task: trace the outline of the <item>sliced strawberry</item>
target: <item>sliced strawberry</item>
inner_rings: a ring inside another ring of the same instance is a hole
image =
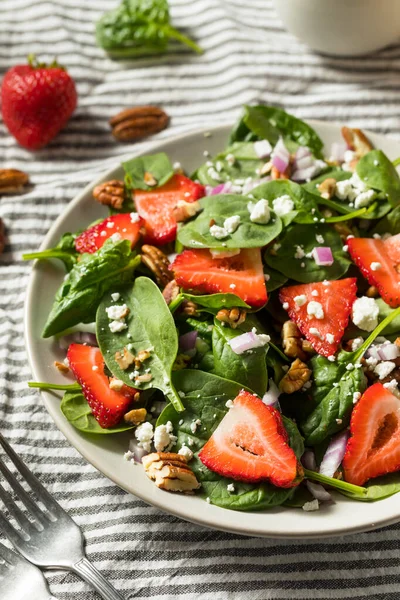
[[[80,234],[75,240],[75,246],[77,251],[81,253],[93,253],[103,246],[106,240],[115,234],[119,234],[121,238],[130,241],[132,248],[136,245],[140,237],[140,229],[142,224],[140,220],[135,220],[137,217],[136,213],[131,213],[135,215],[133,218],[130,213],[122,213],[108,217],[103,221],[91,227]]]
[[[105,363],[99,348],[87,346],[82,344],[70,344],[67,355],[71,369],[82,388],[82,392],[86,399],[92,411],[93,415],[103,428],[108,428],[116,425],[127,411],[127,409],[132,402],[137,391],[133,388],[123,385],[120,392],[110,389],[109,379],[104,372]]]
[[[353,304],[356,298],[357,287],[355,278],[348,278],[342,280],[303,284],[282,288],[279,294],[280,301],[288,312],[290,319],[296,323],[300,331],[312,345],[315,350],[320,354],[327,357],[335,354],[341,341],[350,316]],[[320,318],[309,314],[314,307],[318,313],[318,306],[309,304],[310,302],[319,303],[324,317]]]
[[[400,306],[400,233],[385,240],[370,238],[352,238],[348,239],[348,249],[352,259],[370,284],[376,286],[383,300],[393,308]]]
[[[146,231],[145,241],[151,244],[162,245],[174,240],[176,236],[177,226],[177,222],[174,210],[180,200],[189,203],[194,202],[205,195],[205,190],[204,186],[193,181],[183,175],[175,174],[171,178],[166,184],[157,188],[147,191],[137,189],[133,191],[134,202],[138,213],[144,219]]]
[[[280,413],[275,409],[264,404],[260,399],[246,391],[242,390],[233,402],[232,406],[210,438],[199,453],[199,458],[206,467],[222,476],[242,481],[255,483],[268,480],[273,484],[280,487],[293,487],[298,484],[302,471],[294,452],[288,444],[288,437],[283,425]]]
[[[174,262],[171,266],[177,283],[185,289],[200,293],[234,293],[251,306],[256,307],[262,307],[267,301],[267,293],[264,276],[260,249],[243,249],[235,256],[224,258],[212,258],[210,251],[205,249],[198,250],[186,250],[175,258]]]
[[[356,485],[362,485],[371,478],[400,470],[400,400],[380,383],[376,383],[367,389],[353,410],[350,426],[351,436],[347,444],[346,451],[343,461],[345,480]]]

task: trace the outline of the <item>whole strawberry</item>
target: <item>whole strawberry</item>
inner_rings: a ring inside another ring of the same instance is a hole
[[[30,64],[13,66],[4,76],[1,88],[1,104],[3,120],[10,133],[14,136],[20,145],[30,150],[35,150],[44,146],[50,142],[64,126],[75,109],[77,102],[77,95],[74,82],[67,72],[55,62],[50,65],[37,63],[35,57],[31,56],[27,59]]]

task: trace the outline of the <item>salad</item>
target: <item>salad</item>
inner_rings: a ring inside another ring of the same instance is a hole
[[[83,433],[113,435],[131,430],[131,443],[125,457],[140,464],[158,487],[167,491],[201,495],[209,503],[235,510],[258,510],[283,505],[310,511],[334,502],[333,489],[357,501],[374,501],[400,491],[400,180],[396,165],[379,149],[375,149],[361,130],[342,127],[342,137],[327,150],[312,127],[276,107],[248,105],[231,134],[227,148],[217,156],[205,155],[205,162],[192,174],[186,174],[163,153],[135,158],[122,164],[126,178],[99,184],[93,191],[94,200],[109,207],[110,215],[75,233],[65,233],[55,248],[27,255],[24,259],[59,259],[67,270],[43,329],[43,338],[55,337],[67,356],[55,365],[66,377],[66,385],[31,381],[33,387],[65,390],[60,408],[68,421]]]

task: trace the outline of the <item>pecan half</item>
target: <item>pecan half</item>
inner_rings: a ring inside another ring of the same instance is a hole
[[[176,299],[180,292],[180,289],[176,281],[174,279],[169,282],[168,282],[163,291],[162,294],[168,306],[172,301]]]
[[[169,119],[168,115],[161,109],[155,106],[140,106],[123,110],[113,117],[109,122],[112,128],[112,135],[119,141],[127,142],[136,140],[158,132],[162,130],[167,126]]]
[[[228,324],[233,329],[235,329],[246,320],[247,314],[245,310],[237,308],[227,309],[224,308],[218,311],[216,318],[220,321]]]
[[[335,192],[336,184],[336,180],[333,178],[327,178],[318,185],[317,188],[323,198],[328,199],[332,198],[334,196]]]
[[[156,486],[162,489],[173,492],[192,493],[201,486],[197,479],[193,472],[187,464],[187,458],[177,453],[164,453],[160,452],[147,455],[142,458],[142,462],[147,476],[155,482]]]
[[[93,196],[100,204],[107,205],[117,210],[121,209],[125,198],[125,189],[124,182],[119,180],[111,180],[98,185],[94,188],[93,192]]]
[[[311,371],[304,362],[297,358],[291,365],[289,369],[279,383],[279,387],[282,392],[289,394],[293,393],[301,389],[309,380],[311,376]]]
[[[142,246],[142,251],[141,260],[149,269],[154,275],[158,284],[164,287],[173,279],[173,273],[169,270],[170,262],[167,256],[157,247],[146,244]]]
[[[302,337],[300,332],[296,324],[293,321],[289,320],[283,324],[281,335],[282,339],[282,344],[285,355],[292,358],[299,358],[304,361],[306,358],[305,352],[303,351],[302,344]]]
[[[182,313],[186,315],[187,316],[197,316],[197,310],[198,306],[193,301],[189,300],[184,300],[182,303],[180,308]]]
[[[0,194],[12,193],[16,193],[21,192],[23,188],[29,181],[29,176],[22,171],[15,169],[0,169]]]
[[[360,129],[354,128],[354,129],[344,126],[341,131],[344,139],[347,145],[351,150],[355,152],[358,158],[360,158],[365,155],[373,149],[373,147],[370,141]]]

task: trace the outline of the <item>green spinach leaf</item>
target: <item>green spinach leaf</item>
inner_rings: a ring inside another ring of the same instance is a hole
[[[173,318],[157,285],[147,277],[140,277],[135,280],[133,286],[120,290],[119,305],[124,304],[129,308],[129,313],[125,320],[128,328],[116,333],[112,333],[109,326],[110,320],[105,310],[113,304],[111,294],[106,294],[100,303],[97,311],[96,322],[97,339],[107,366],[113,375],[128,385],[141,389],[149,389],[156,388],[163,392],[178,411],[184,410],[180,398],[171,382],[171,371],[178,352],[178,337]],[[134,375],[135,368],[132,364],[126,371],[121,368],[115,358],[116,352],[123,352],[124,347],[130,350],[133,354],[137,354],[140,350],[150,350],[150,357],[145,363],[140,375],[144,374],[148,368],[152,377],[150,381],[138,383]]]
[[[150,173],[157,182],[157,187],[164,185],[170,179],[174,173],[172,165],[167,155],[163,152],[157,154],[137,157],[122,163],[125,173],[125,184],[129,190],[139,189],[148,191],[155,188],[145,184],[145,173]]]
[[[182,294],[185,299],[190,300],[194,302],[201,307],[209,310],[213,315],[219,310],[223,308],[231,308],[235,307],[251,309],[251,307],[240,298],[232,293],[218,293],[207,295],[195,295],[182,292]]]
[[[396,207],[400,201],[400,178],[396,169],[386,155],[380,150],[373,150],[361,158],[356,167],[356,171],[360,178],[370,187],[384,193],[392,207]]]
[[[367,492],[365,495],[361,496],[357,494],[353,494],[344,490],[337,490],[341,493],[353,499],[358,501],[371,502],[383,499],[391,496],[400,491],[400,473],[396,472],[370,480],[365,486]]]
[[[377,233],[381,235],[388,233],[394,235],[400,232],[400,204],[394,208],[383,218],[379,221],[371,233]]]
[[[174,39],[186,45],[198,53],[202,53],[201,48],[192,40],[171,26],[167,0],[124,0],[116,9],[106,12],[96,24],[96,40],[98,45],[114,58],[133,58],[147,55],[158,54],[166,52],[169,39]]]
[[[81,322],[94,322],[96,310],[104,293],[111,288],[118,287],[131,281],[135,269],[140,263],[140,257],[132,254],[129,241],[125,240],[113,243],[109,238],[98,251],[92,254],[82,254],[80,260],[68,274],[57,292],[53,306],[49,315],[42,334],[45,338],[56,334]]]
[[[280,217],[272,216],[268,224],[258,224],[250,221],[250,214],[247,207],[249,200],[246,196],[228,194],[202,198],[199,203],[203,211],[194,219],[183,226],[178,233],[178,239],[185,247],[198,248],[216,248],[220,249],[227,248],[235,249],[240,248],[258,248],[267,244],[278,236],[282,229],[282,223]],[[210,232],[210,221],[215,220],[215,224],[222,227],[226,218],[236,215],[240,216],[240,224],[234,233],[221,240],[214,238]]]
[[[267,291],[270,293],[275,290],[280,288],[282,286],[288,281],[287,277],[278,271],[264,265],[264,274],[266,282]]]
[[[230,182],[233,184],[235,193],[241,193],[243,186],[247,183],[249,179],[254,180],[260,179],[259,171],[266,162],[258,157],[254,149],[254,143],[244,143],[240,142],[234,144],[211,160],[207,160],[195,173],[195,178],[199,180],[203,185],[209,185],[214,187],[224,182]]]
[[[65,233],[58,244],[53,248],[42,251],[31,253],[23,254],[23,260],[32,260],[37,259],[41,260],[46,259],[51,259],[55,258],[61,260],[64,264],[67,271],[71,270],[77,262],[78,257],[80,256],[75,247],[75,239],[78,234]]]
[[[133,429],[135,427],[122,422],[122,423],[110,428],[102,428],[94,417],[85,397],[80,392],[66,391],[61,402],[60,409],[68,421],[77,429],[85,433],[105,435],[119,433]]]
[[[287,277],[303,283],[310,283],[326,279],[331,280],[338,279],[346,273],[351,263],[343,249],[343,244],[339,234],[327,224],[317,224],[313,226],[302,224],[291,224],[283,233],[277,243],[280,247],[269,247],[264,256],[267,265],[278,271]],[[318,266],[314,259],[308,256],[314,248],[322,245],[330,247],[335,260],[331,266]],[[324,242],[320,245],[315,236],[322,236]],[[300,247],[300,255],[304,254],[303,258],[295,258],[295,255],[299,256]]]

